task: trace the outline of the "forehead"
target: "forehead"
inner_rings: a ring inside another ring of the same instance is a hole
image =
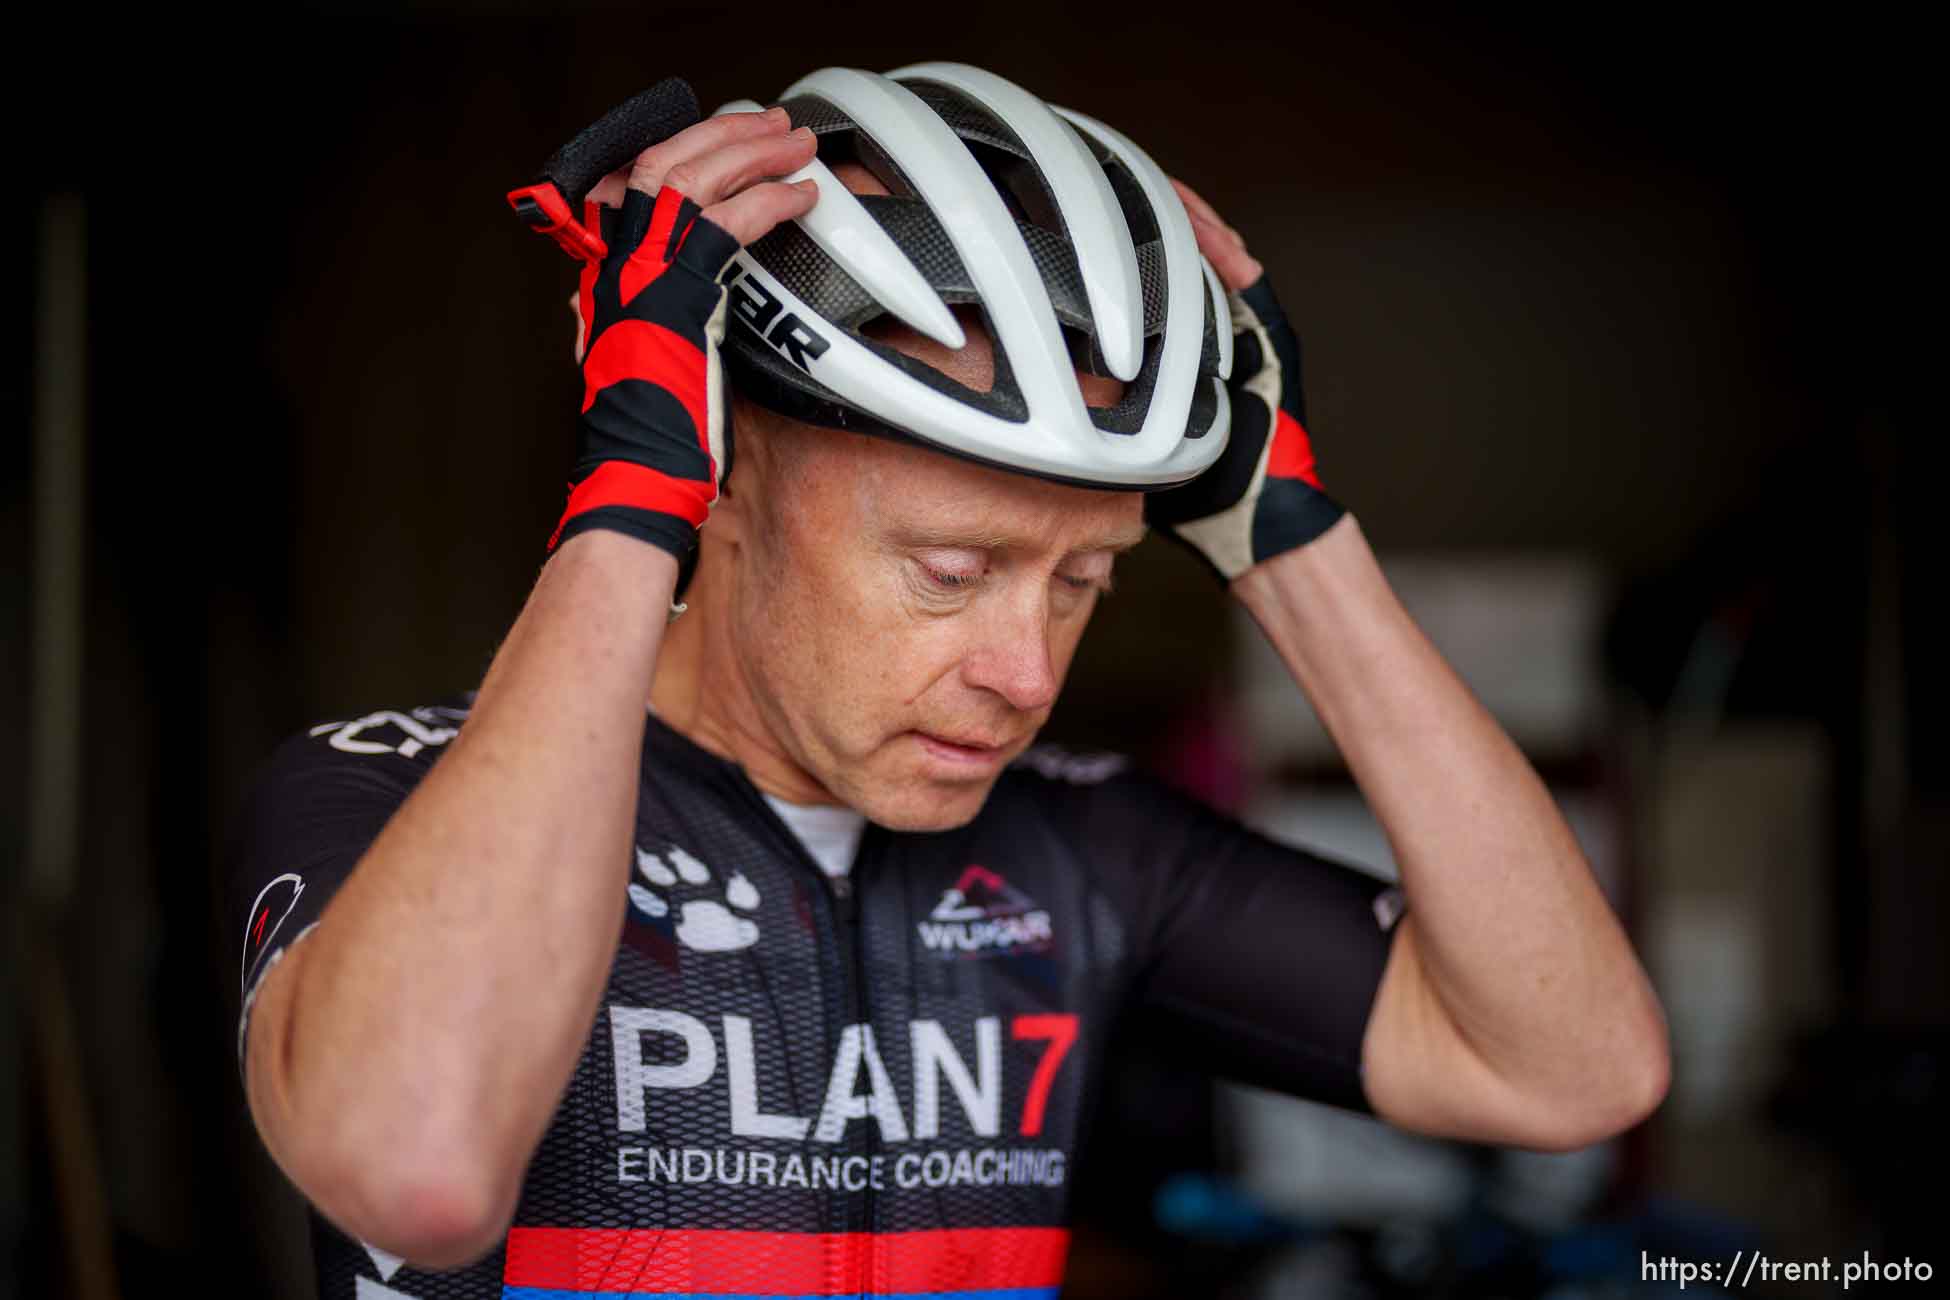
[[[833,484],[851,483],[852,511],[883,543],[1006,546],[1029,550],[1069,551],[1128,548],[1144,535],[1142,493],[1102,490],[1052,482],[1018,472],[992,468],[909,443],[864,434],[817,430],[820,454],[839,462],[824,479]]]

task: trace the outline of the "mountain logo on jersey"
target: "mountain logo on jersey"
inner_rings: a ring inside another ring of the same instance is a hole
[[[743,873],[735,872],[721,882],[711,868],[681,847],[673,845],[658,853],[635,848],[636,869],[641,879],[629,882],[630,919],[665,940],[650,954],[670,964],[677,954],[670,943],[698,952],[722,952],[746,949],[758,940],[759,927],[743,913],[753,913],[761,903],[757,889]]]
[[[926,921],[917,922],[917,931],[924,948],[947,957],[971,957],[1048,951],[1052,935],[1049,913],[995,872],[976,864],[968,865],[952,887],[947,888]]]

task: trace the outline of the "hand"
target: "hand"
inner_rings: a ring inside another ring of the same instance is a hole
[[[1229,390],[1232,426],[1228,444],[1218,461],[1191,482],[1146,496],[1146,521],[1193,550],[1228,583],[1257,563],[1315,540],[1346,512],[1321,489],[1304,420],[1299,344],[1258,261],[1247,252],[1244,242],[1196,192],[1173,180],[1191,218],[1200,249],[1229,291],[1235,343]]]
[[[717,350],[723,334],[723,291],[715,278],[738,246],[809,210],[818,197],[812,181],[787,184],[772,179],[804,166],[816,147],[810,130],[792,131],[782,109],[761,113],[729,114],[697,123],[638,155],[631,167],[599,182],[586,201],[586,226],[596,230],[604,206],[621,208],[607,226],[607,252],[600,262],[585,264],[577,297],[580,328],[577,351],[586,384],[568,504],[548,548],[591,528],[612,528],[663,548],[678,557],[680,598],[694,565],[696,539],[731,465],[732,442]]]

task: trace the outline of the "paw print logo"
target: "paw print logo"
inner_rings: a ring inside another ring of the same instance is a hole
[[[682,945],[700,953],[740,950],[756,942],[759,931],[755,922],[740,914],[756,911],[760,900],[756,887],[741,873],[733,872],[718,891],[710,868],[680,847],[673,846],[659,854],[637,848],[636,864],[641,880],[633,880],[627,889],[633,907],[653,920],[667,924],[675,906],[676,915],[675,936]],[[677,895],[705,891],[708,896],[674,901]]]

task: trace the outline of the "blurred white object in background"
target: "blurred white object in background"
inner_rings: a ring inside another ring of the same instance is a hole
[[[1601,717],[1602,689],[1599,639],[1610,590],[1597,564],[1574,554],[1511,552],[1383,557],[1382,569],[1406,610],[1513,739],[1533,758],[1555,758],[1584,752]],[[1256,769],[1315,765],[1337,762],[1337,750],[1277,654],[1241,604],[1236,606],[1234,677]]]
[[[1329,1223],[1374,1226],[1402,1218],[1443,1219],[1459,1215],[1472,1195],[1469,1155],[1455,1144],[1389,1128],[1371,1118],[1259,1088],[1221,1082],[1218,1097],[1221,1114],[1238,1152],[1240,1184],[1271,1211],[1285,1217]]]

